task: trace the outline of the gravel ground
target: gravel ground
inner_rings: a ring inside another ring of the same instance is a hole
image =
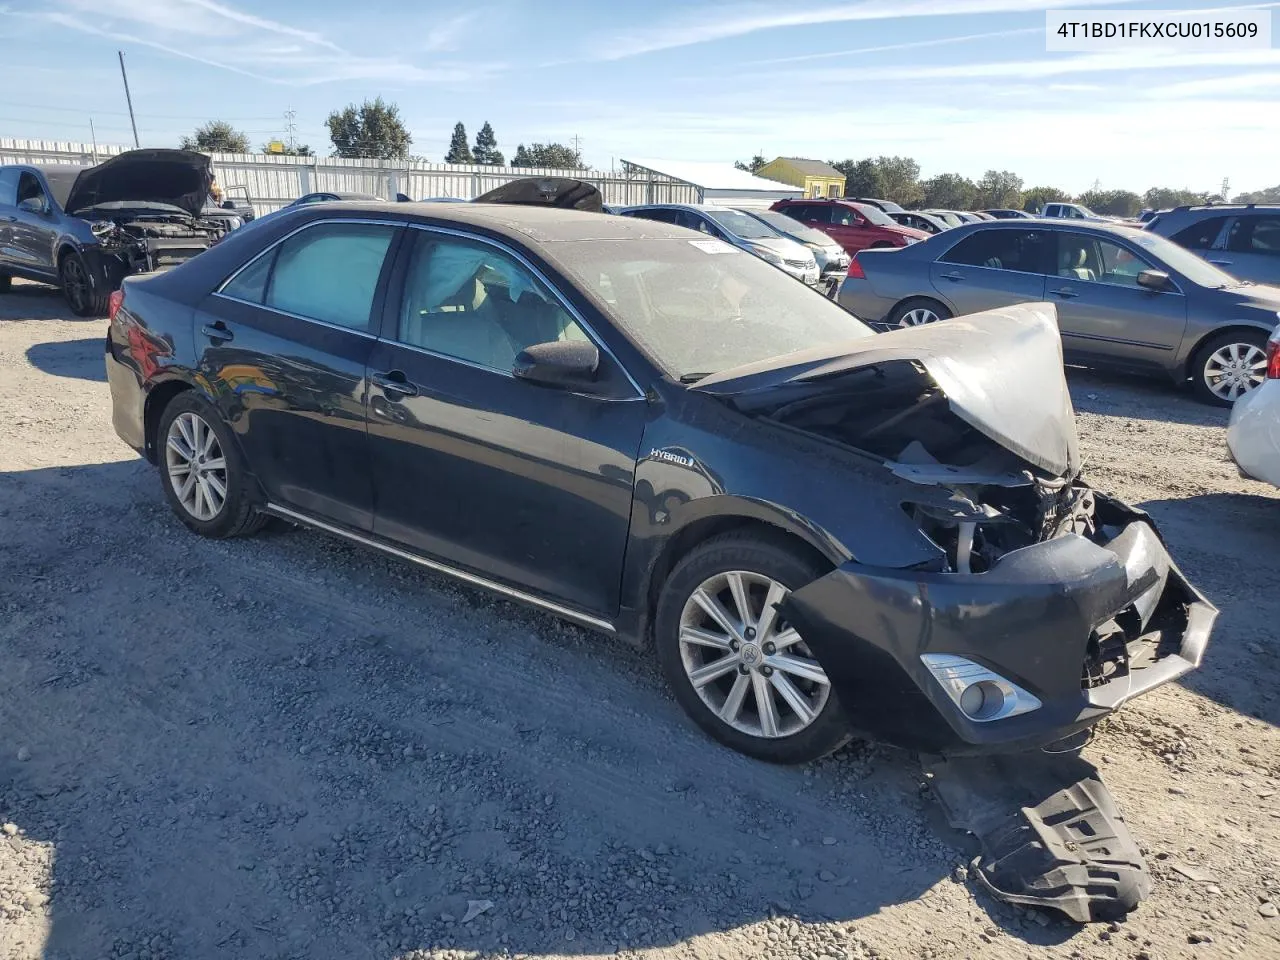
[[[101,356],[105,322],[71,320],[53,290],[20,283],[0,303],[0,957],[15,958],[395,958],[507,956],[1022,958],[1280,957],[1280,719],[1274,634],[1280,615],[1280,508],[1275,490],[1239,478],[1223,447],[1224,414],[1163,386],[1070,373],[1093,482],[1151,510],[1187,573],[1224,610],[1203,670],[1140,700],[1105,725],[1087,753],[1100,766],[1151,863],[1156,892],[1126,923],[1077,927],[998,904],[965,880],[968,840],[946,829],[910,758],[857,744],[808,769],[772,769],[716,747],[685,721],[646,655],[410,567],[311,533],[291,530],[220,544],[190,536],[166,508],[155,473],[114,437]]]

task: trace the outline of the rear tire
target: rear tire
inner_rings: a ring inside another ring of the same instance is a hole
[[[257,511],[246,466],[231,433],[223,423],[215,408],[193,391],[187,390],[176,395],[160,415],[155,441],[156,455],[165,496],[176,515],[191,531],[206,537],[220,539],[255,534],[269,519]]]
[[[59,284],[65,298],[73,313],[83,317],[106,317],[109,291],[103,290],[101,281],[93,276],[84,257],[78,251],[70,250],[62,256],[59,265]]]
[[[783,765],[809,762],[830,753],[851,739],[849,727],[825,673],[796,631],[774,614],[774,607],[791,590],[801,588],[829,571],[818,559],[805,556],[775,538],[751,533],[729,533],[701,543],[678,563],[661,590],[655,620],[655,653],[678,702],[696,723],[714,739],[753,758]],[[725,629],[703,604],[709,597],[734,632]]]
[[[938,301],[928,298],[912,298],[898,305],[892,312],[886,325],[890,327],[908,327],[932,323],[947,319],[953,316],[952,312]]]
[[[1210,338],[1196,352],[1189,367],[1190,377],[1198,398],[1204,402],[1223,407],[1231,407],[1239,399],[1258,387],[1265,380],[1267,334],[1260,330],[1230,330]]]

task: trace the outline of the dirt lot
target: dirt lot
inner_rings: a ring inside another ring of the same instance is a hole
[[[0,300],[0,833],[0,955],[12,958],[413,958],[486,955],[683,957],[1081,958],[1280,957],[1280,707],[1275,634],[1280,618],[1280,505],[1274,489],[1239,479],[1222,446],[1225,416],[1163,386],[1070,374],[1094,483],[1151,509],[1187,573],[1224,610],[1202,671],[1127,708],[1090,747],[1151,863],[1156,892],[1125,924],[1079,928],[1002,906],[964,881],[965,839],[946,831],[909,758],[856,745],[809,769],[771,769],[714,746],[686,722],[644,654],[311,532],[276,532],[220,544],[190,536],[166,508],[155,473],[114,437],[100,351],[105,322],[71,320],[52,290],[21,284]]]

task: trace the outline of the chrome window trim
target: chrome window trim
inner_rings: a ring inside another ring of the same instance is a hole
[[[294,313],[222,293],[216,292],[213,295],[225,300],[242,304],[271,312],[275,314],[288,317],[327,328],[353,334],[371,340],[379,339],[377,335],[373,333]]]
[[[509,256],[520,264],[539,280],[579,326],[596,347],[608,356],[622,373],[635,391],[635,396],[623,398],[604,398],[588,393],[580,394],[598,399],[623,401],[644,400],[645,393],[631,373],[579,312],[543,272],[518,251],[501,241],[459,229],[427,224],[408,222],[409,227],[423,232],[456,237],[490,246]],[[399,314],[397,313],[397,335],[393,340],[396,344],[434,356],[515,378],[512,373],[405,342],[399,339]]]
[[[612,622],[568,607],[484,577],[420,555],[390,544],[342,528],[268,501],[265,505],[266,512],[381,551],[424,567],[438,573],[519,601],[611,635],[617,632]]]

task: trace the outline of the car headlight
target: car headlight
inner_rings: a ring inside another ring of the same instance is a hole
[[[910,245],[918,242],[918,238],[908,236],[904,238],[905,240],[905,245]]]
[[[926,654],[921,656],[921,660],[949,697],[967,718],[976,722],[991,722],[1033,711],[1043,706],[1039,699],[1012,682],[975,662],[959,656],[947,654]]]
[[[783,262],[783,258],[779,255],[768,248],[756,246],[752,248],[752,252],[762,259],[774,265],[781,266]]]

